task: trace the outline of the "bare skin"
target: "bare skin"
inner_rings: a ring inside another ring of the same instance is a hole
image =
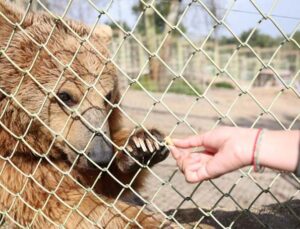
[[[173,156],[176,161],[178,166],[185,176],[186,180],[191,183],[196,183],[205,180],[218,177],[222,175],[235,170],[252,164],[253,146],[258,129],[254,129],[227,127],[221,127],[202,134],[193,136],[183,139],[173,139],[173,146],[170,147]],[[270,168],[291,172],[295,171],[298,161],[299,131],[273,131],[265,130],[260,146],[259,160],[261,165]],[[204,147],[204,152],[193,152],[194,147]]]

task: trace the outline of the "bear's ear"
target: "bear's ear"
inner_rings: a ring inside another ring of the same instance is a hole
[[[112,31],[111,27],[107,25],[98,25],[93,32],[94,38],[95,36],[97,40],[103,44],[107,45],[107,46],[111,43],[112,37],[113,32]]]
[[[0,0],[0,46],[6,41],[11,34],[14,28],[15,23],[21,23],[22,20],[24,16],[24,11],[23,11],[11,4],[7,2]],[[23,21],[21,25],[21,27],[25,29],[27,27],[31,25],[33,21],[33,17],[31,13],[28,13]]]

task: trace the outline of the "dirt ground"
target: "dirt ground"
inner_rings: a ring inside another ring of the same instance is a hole
[[[185,227],[209,228],[207,224],[215,228],[223,228],[227,227],[234,228],[300,228],[299,180],[291,174],[281,174],[275,171],[267,170],[262,174],[250,172],[248,168],[230,173],[212,181],[208,181],[193,185],[186,183],[183,176],[176,168],[174,160],[170,156],[167,160],[153,168],[141,195],[149,201],[149,208],[159,212],[164,212],[179,224]],[[300,123],[296,118],[300,113],[300,101],[296,94],[290,90],[282,92],[278,89],[267,89],[251,89],[250,94],[241,94],[236,90],[211,90],[202,98],[196,101],[196,97],[174,94],[167,94],[162,99],[160,94],[154,93],[150,96],[144,92],[129,90],[124,93],[122,104],[124,110],[132,119],[148,128],[155,127],[174,138],[189,136],[195,132],[199,133],[212,128],[216,125],[232,125],[233,121],[238,126],[251,127],[255,121],[254,127],[260,127],[272,129],[281,129],[286,128],[299,129]],[[181,119],[185,118],[185,122],[180,122],[172,115],[174,114]],[[154,106],[154,101],[151,96],[161,101]],[[253,95],[265,111],[253,100]],[[128,118],[128,123],[133,124]]]
[[[154,211],[170,217],[179,228],[251,228],[276,228],[282,229],[300,228],[300,180],[293,175],[270,170],[266,170],[262,173],[253,173],[247,168],[233,172],[211,181],[206,181],[199,184],[188,184],[181,173],[177,170],[174,160],[170,157],[150,171],[147,181],[140,195],[148,201],[147,207]],[[209,90],[205,97],[196,101],[196,97],[174,94],[168,94],[161,99],[161,94],[154,93],[150,96],[144,92],[130,90],[123,94],[122,107],[128,116],[127,123],[134,126],[130,119],[142,124],[148,128],[155,127],[174,138],[185,137],[195,132],[200,133],[210,129],[217,125],[232,125],[233,121],[238,126],[251,127],[255,121],[254,127],[262,127],[272,129],[280,129],[284,128],[299,129],[300,125],[299,121],[294,119],[300,114],[300,100],[292,91],[281,92],[277,89],[255,89],[250,92],[269,113],[264,113],[248,94],[240,94],[235,90]],[[154,101],[151,96],[161,101],[154,106]],[[178,122],[184,118],[185,122]],[[277,120],[281,121],[282,127]],[[175,114],[179,119],[174,118]]]

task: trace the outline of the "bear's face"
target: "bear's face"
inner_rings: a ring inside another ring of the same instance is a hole
[[[68,27],[45,15],[30,15],[22,30],[15,33],[4,55],[0,57],[0,88],[10,95],[15,94],[11,106],[6,109],[7,114],[19,113],[14,122],[22,122],[22,126],[16,135],[23,135],[29,149],[35,153],[46,155],[50,158],[59,159],[65,159],[72,163],[76,161],[77,166],[87,168],[91,166],[91,161],[101,165],[109,162],[113,155],[113,148],[109,140],[111,131],[108,119],[112,111],[111,104],[116,102],[118,93],[117,88],[117,79],[115,69],[112,63],[107,60],[108,54],[107,49],[110,31],[107,27],[98,27],[92,33],[90,29],[78,23],[68,21]],[[87,37],[89,41],[84,40]],[[79,38],[77,34],[83,39]]]
[[[111,63],[105,63],[104,59],[99,58],[97,54],[87,45],[83,45],[74,59],[75,51],[67,44],[72,44],[73,37],[64,44],[64,49],[60,49],[55,51],[57,58],[63,60],[66,64],[72,62],[69,69],[65,69],[65,71],[56,77],[57,81],[52,82],[51,87],[55,94],[46,106],[47,112],[43,112],[43,120],[47,120],[49,127],[57,133],[61,133],[56,142],[56,146],[61,149],[60,153],[64,153],[71,162],[78,160],[77,165],[85,167],[90,165],[89,160],[84,156],[80,156],[80,154],[85,154],[93,161],[98,164],[107,164],[111,159],[113,155],[113,148],[109,141],[110,135],[109,116],[112,109],[111,104],[115,102],[117,91],[117,84],[114,67]],[[41,63],[38,67],[42,69],[43,63]]]

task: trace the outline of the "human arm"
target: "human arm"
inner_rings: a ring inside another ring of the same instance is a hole
[[[214,178],[253,163],[253,147],[258,129],[253,129],[230,127],[221,127],[217,129],[212,130],[200,135],[196,135],[185,139],[173,139],[174,146],[171,149],[172,155],[176,160],[179,167],[186,177],[186,181],[193,183],[207,179]],[[299,131],[272,131],[266,130],[259,148],[259,161],[262,166],[293,172],[296,168],[298,161]],[[203,146],[204,151],[200,153],[199,152],[193,153],[191,148]]]

